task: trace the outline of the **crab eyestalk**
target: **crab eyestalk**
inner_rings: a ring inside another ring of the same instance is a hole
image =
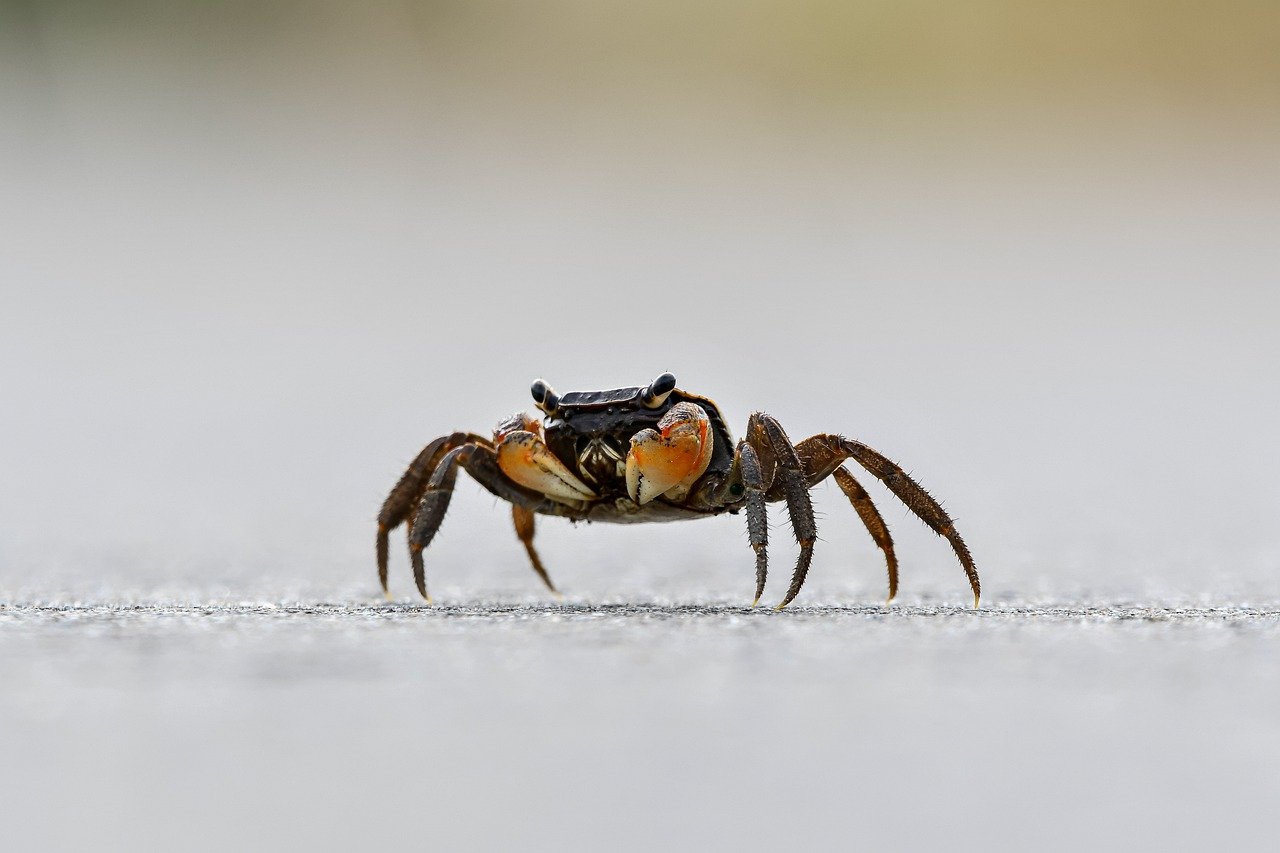
[[[544,380],[538,379],[531,385],[531,393],[537,407],[548,415],[554,414],[558,406],[560,398]]]
[[[664,404],[674,389],[677,381],[674,375],[668,372],[660,375],[645,389],[641,396],[642,403],[649,408],[657,408]]]

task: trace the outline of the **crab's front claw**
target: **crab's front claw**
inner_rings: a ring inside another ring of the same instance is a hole
[[[644,429],[632,437],[626,463],[627,490],[632,500],[643,505],[663,495],[676,500],[683,499],[692,485],[707,470],[714,442],[709,432],[710,422],[704,410],[695,404],[683,402],[672,407],[658,424],[659,430]]]
[[[555,457],[539,436],[527,430],[517,430],[504,434],[497,448],[498,465],[505,475],[518,484],[561,502],[577,503],[596,499],[596,494]]]

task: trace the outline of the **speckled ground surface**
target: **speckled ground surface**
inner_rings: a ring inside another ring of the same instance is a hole
[[[950,849],[1266,848],[1280,823],[1280,666],[1280,607],[1163,608],[1001,604],[981,611],[942,606],[864,607],[809,605],[777,613],[712,602],[542,606],[513,602],[427,608],[362,603],[10,603],[0,606],[0,740],[5,832],[17,849],[179,847],[183,848],[662,849],[946,846]]]

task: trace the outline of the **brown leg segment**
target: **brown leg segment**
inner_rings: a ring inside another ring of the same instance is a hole
[[[456,432],[432,441],[414,459],[384,502],[379,514],[376,548],[379,579],[385,594],[388,588],[389,533],[404,522],[408,522],[407,529],[411,530],[417,509],[432,474],[445,454],[454,448],[467,443],[489,444],[487,439],[470,433]]]
[[[767,577],[767,548],[768,536],[767,513],[764,491],[764,483],[758,456],[750,444],[740,440],[737,452],[743,480],[745,505],[750,543],[756,555],[756,591],[752,606],[756,606],[763,593]]]
[[[804,582],[811,563],[813,548],[816,538],[816,525],[806,482],[805,470],[795,448],[776,419],[758,411],[749,417],[746,440],[759,455],[764,478],[764,490],[771,499],[776,494],[786,502],[792,526],[800,551],[789,589],[777,609],[783,608],[797,596]]]
[[[527,508],[513,504],[512,509],[513,521],[517,535],[525,548],[534,570],[553,594],[559,595],[539,557],[533,543],[535,532],[535,514]]]
[[[859,484],[845,466],[835,470],[833,477],[837,484],[849,500],[878,547],[883,551],[887,565],[889,591],[888,600],[893,601],[898,588],[898,567],[892,539],[887,526],[865,489]]]
[[[551,502],[542,496],[510,482],[498,467],[496,452],[486,442],[482,444],[468,443],[447,452],[439,463],[427,484],[409,536],[410,552],[416,586],[422,597],[430,603],[431,599],[426,590],[424,565],[422,552],[430,543],[440,528],[449,505],[456,482],[457,469],[460,465],[478,482],[496,496],[531,511],[548,506]]]
[[[878,478],[918,517],[934,531],[948,540],[962,565],[974,595],[974,607],[979,605],[981,586],[975,564],[967,546],[956,530],[952,519],[935,499],[909,476],[899,466],[865,444],[837,435],[819,434],[804,440],[796,448],[803,461],[810,485],[833,473],[846,459],[852,459]]]

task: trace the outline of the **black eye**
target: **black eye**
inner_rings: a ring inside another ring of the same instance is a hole
[[[735,483],[730,486],[729,491],[732,496],[736,497],[742,495],[745,489],[742,483]]]
[[[669,372],[661,375],[653,381],[650,387],[650,391],[655,396],[661,395],[672,391],[676,386],[677,381],[675,376]]]
[[[641,401],[647,408],[657,408],[664,404],[676,385],[676,379],[672,373],[664,373],[657,378],[642,392]]]
[[[540,379],[535,381],[531,387],[531,393],[534,400],[538,407],[548,414],[552,413],[556,410],[559,400],[558,395],[542,380]]]

